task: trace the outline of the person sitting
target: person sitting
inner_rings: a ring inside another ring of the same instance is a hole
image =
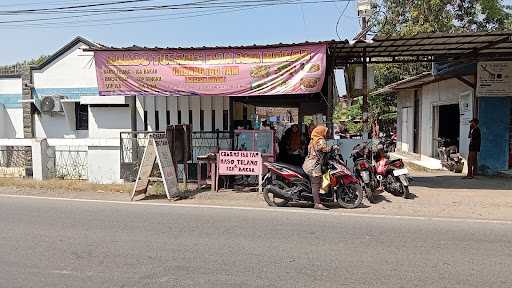
[[[301,132],[299,127],[297,124],[293,124],[286,132],[286,138],[285,136],[286,144],[286,151],[288,163],[297,166],[301,166],[304,160],[303,157],[303,146]]]
[[[304,172],[309,175],[310,179],[311,187],[315,205],[314,209],[327,210],[329,209],[321,204],[320,197],[320,191],[322,183],[322,165],[324,154],[330,151],[331,149],[327,144],[326,139],[328,128],[324,126],[318,126],[314,128],[311,134],[311,138],[310,143],[308,147],[308,154],[303,165]]]

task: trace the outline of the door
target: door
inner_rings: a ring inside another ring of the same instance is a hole
[[[412,152],[413,132],[413,108],[409,107],[405,107],[407,108],[402,108],[401,135],[401,143],[402,141],[401,150],[404,152]]]
[[[437,158],[438,158],[438,144],[439,126],[439,106],[433,106],[432,109],[432,157]]]
[[[470,91],[463,93],[459,96],[460,116],[459,149],[460,153],[465,157],[467,157],[469,153],[469,139],[468,137],[470,129],[470,122],[473,117],[473,93]]]
[[[419,153],[420,151],[420,108],[420,98],[418,94],[418,90],[415,90],[414,97],[414,125],[413,130],[414,136],[413,134],[414,139],[413,152],[415,153]]]

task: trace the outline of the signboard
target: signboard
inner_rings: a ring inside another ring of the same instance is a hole
[[[512,62],[479,62],[477,72],[477,97],[493,97],[512,96]]]
[[[150,176],[155,160],[159,167],[166,194],[169,200],[178,195],[178,186],[176,174],[173,163],[166,134],[150,134],[148,144],[145,149],[135,185],[131,197],[131,201],[135,197],[142,194],[146,194]]]
[[[261,153],[253,151],[219,151],[217,159],[217,164],[218,170],[217,177],[220,175],[258,175],[259,183],[259,190],[261,193],[262,185],[262,160]]]
[[[172,49],[132,51],[115,50],[95,51],[95,60],[99,90],[99,94],[103,96],[116,95],[171,95],[175,96],[186,95],[215,96],[247,96],[293,94],[316,93],[321,90],[325,78],[326,44],[316,44],[269,48],[211,49]]]

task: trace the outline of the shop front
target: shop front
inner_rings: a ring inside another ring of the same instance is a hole
[[[159,98],[174,97],[178,108],[175,116],[171,109],[167,109],[166,117],[178,121],[167,121],[167,124],[190,124],[194,133],[214,133],[218,130],[231,135],[231,149],[260,151],[268,160],[275,160],[279,151],[278,139],[279,133],[254,132],[255,129],[267,129],[264,122],[282,122],[286,129],[292,124],[302,124],[304,116],[321,114],[327,125],[331,125],[334,106],[335,89],[333,67],[327,65],[329,57],[326,43],[240,47],[172,49],[168,48],[93,48],[95,58],[99,96],[110,97],[121,95],[140,98],[154,98],[155,111],[159,110]],[[270,116],[261,119],[256,112],[256,108],[281,108],[295,110],[296,117],[286,117]],[[203,103],[216,103],[219,97],[228,100],[221,112],[213,109],[209,111],[203,108]],[[140,130],[147,131],[147,116],[144,110],[143,122],[144,128],[137,124],[133,132]],[[216,127],[220,116],[222,116],[222,127]],[[195,153],[192,162],[196,161],[200,153]],[[183,99],[187,99],[187,105],[182,105]],[[131,105],[132,109],[137,109],[137,105]],[[142,114],[138,111],[131,115]],[[211,151],[220,147],[211,147]],[[169,107],[168,101],[163,102]]]

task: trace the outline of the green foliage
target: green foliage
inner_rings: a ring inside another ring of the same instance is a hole
[[[363,132],[362,115],[362,97],[354,99],[351,105],[345,107],[340,103],[337,104],[333,117],[334,122],[337,123],[341,122],[345,122],[347,128],[350,134],[355,134]]]
[[[4,68],[8,68],[14,66],[26,66],[26,67],[34,65],[38,65],[42,63],[48,59],[50,57],[47,55],[42,55],[38,57],[33,59],[21,61],[16,63],[13,65],[8,65],[0,66],[0,69]]]
[[[380,3],[379,14],[371,22],[377,28],[379,37],[394,36],[413,36],[419,33],[450,32],[495,31],[511,29],[512,25],[512,18],[510,8],[503,5],[500,0],[384,0]],[[406,79],[431,70],[431,63],[413,63],[409,64],[385,64],[373,65],[375,73],[375,88],[379,89],[401,80]],[[393,117],[396,117],[396,97],[392,95],[369,97],[369,114],[371,123],[393,121]]]
[[[373,23],[378,29],[378,34],[381,36],[397,35],[402,36],[411,36],[420,33],[445,32],[466,31],[492,31],[510,29],[511,13],[500,0],[417,0],[413,1],[403,0],[383,0],[379,7],[380,13],[377,17],[373,19]]]

